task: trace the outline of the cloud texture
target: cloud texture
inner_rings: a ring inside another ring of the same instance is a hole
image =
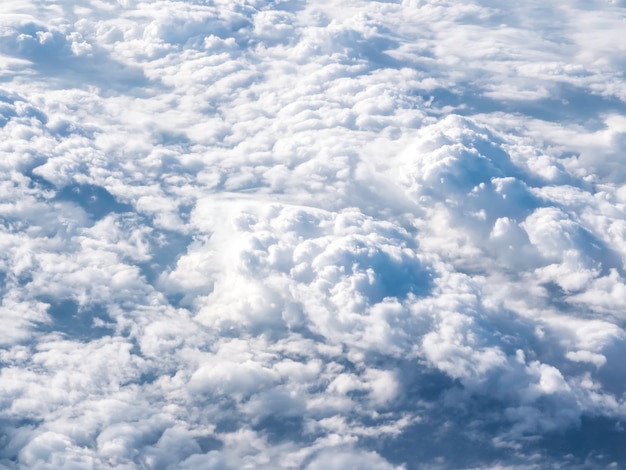
[[[626,374],[626,174],[622,161],[626,145],[626,49],[621,44],[626,10],[620,1],[531,1],[511,6],[485,0],[324,1],[45,1],[31,0],[0,5],[0,466],[9,469],[241,469],[619,468],[625,464]]]

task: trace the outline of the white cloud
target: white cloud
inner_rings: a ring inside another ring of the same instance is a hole
[[[605,468],[626,461],[621,447],[589,437],[607,434],[622,442],[625,334],[626,197],[621,159],[626,143],[623,29],[624,2],[529,2],[511,6],[489,1],[328,2],[243,0],[232,1],[82,2],[31,0],[0,5],[0,319],[0,466],[11,468],[525,468]]]

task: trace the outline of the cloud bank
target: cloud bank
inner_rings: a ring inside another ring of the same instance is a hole
[[[492,1],[310,2],[297,0],[56,2],[30,1],[0,5],[0,464],[3,468],[242,469],[618,468],[626,464],[625,435],[626,177],[621,160],[626,148],[626,52],[620,41],[626,16],[623,1],[562,1],[501,5]]]

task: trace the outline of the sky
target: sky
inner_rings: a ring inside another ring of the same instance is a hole
[[[626,467],[626,170],[622,163],[626,149],[626,2],[622,0],[570,0],[511,2],[484,0],[185,0],[4,0],[0,8],[0,469],[374,469],[616,469]]]

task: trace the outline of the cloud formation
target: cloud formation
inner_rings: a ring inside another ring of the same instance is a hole
[[[619,46],[626,13],[623,2],[531,2],[504,6],[491,1],[313,2],[294,0],[69,2],[32,0],[0,6],[0,365],[0,466],[8,468],[234,469],[239,468],[618,468],[626,462],[623,446],[626,277],[626,185],[621,161],[626,141],[625,49]]]

